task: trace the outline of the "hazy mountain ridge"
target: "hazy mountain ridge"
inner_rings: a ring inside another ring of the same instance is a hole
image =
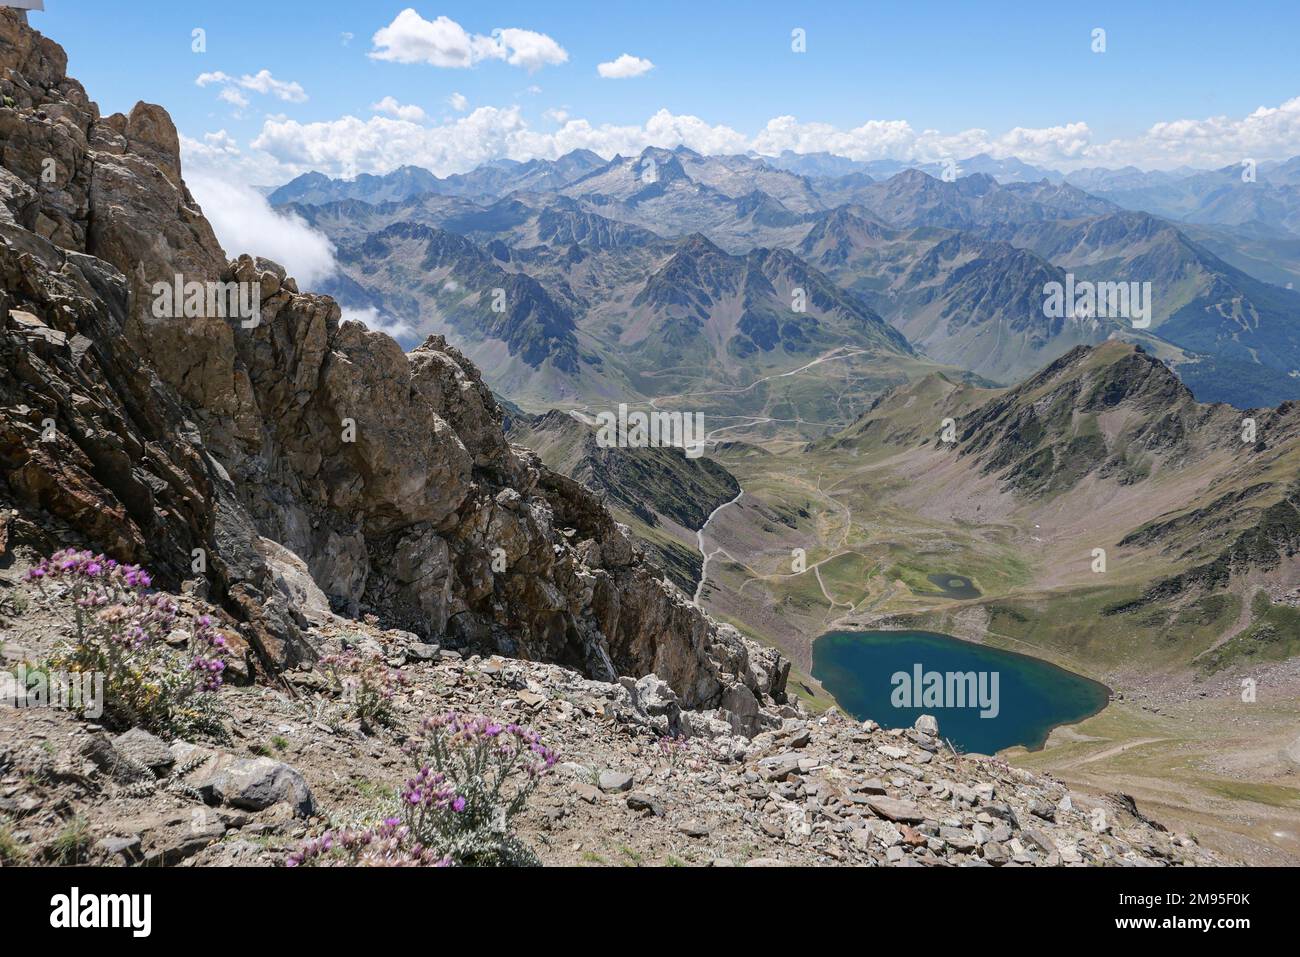
[[[1194,171],[1187,175],[1157,174],[1106,177],[1094,176],[1079,177],[1081,185],[1087,182],[1100,194],[1129,209],[1143,210],[1180,222],[1224,226],[1236,231],[1264,231],[1281,236],[1300,237],[1300,156],[1289,160],[1253,165],[1253,161],[1209,171]]]
[[[709,351],[722,355],[728,381],[745,381],[730,359],[807,354],[807,347],[846,341],[781,310],[755,273],[737,305],[672,259],[677,244],[698,233],[730,255],[785,248],[855,294],[937,362],[956,364],[995,381],[1013,383],[1073,348],[1119,334],[1147,341],[1153,334],[1176,346],[1166,356],[1203,397],[1253,406],[1300,396],[1298,337],[1300,294],[1266,284],[1200,246],[1168,221],[1122,208],[1059,177],[1003,182],[979,171],[948,181],[911,167],[879,180],[857,166],[814,156],[804,163],[743,156],[711,157],[680,147],[595,163],[589,154],[570,155],[554,163],[495,164],[475,181],[500,195],[476,203],[446,191],[364,206],[356,200],[290,207],[340,243],[346,280],[330,287],[355,309],[385,303],[410,327],[423,321],[371,256],[358,271],[358,239],[402,221],[420,222],[466,236],[487,250],[500,267],[541,282],[522,320],[482,322],[483,338],[504,341],[512,357],[528,342],[530,358],[521,365],[471,349],[497,386],[540,394],[543,385],[569,397],[646,392],[635,362],[616,373],[622,347],[642,348],[650,329],[660,328],[662,361],[675,366],[716,309]],[[1067,283],[1066,272],[1082,281],[1152,283],[1150,329],[1134,329],[1130,318],[1047,316],[1045,286]],[[526,383],[540,351],[556,343],[558,374],[583,377],[582,356],[600,383]],[[653,289],[663,269],[680,270],[697,309]],[[570,315],[583,341],[576,349],[559,334],[558,318],[536,304],[548,299]],[[470,337],[478,320],[465,315],[440,330]],[[400,170],[381,196],[418,180]],[[1254,247],[1238,260],[1255,268],[1262,253]],[[1109,183],[1100,170],[1079,175],[1082,182]],[[538,334],[512,328],[519,321],[542,325]],[[558,192],[536,191],[537,184],[563,182]],[[729,307],[744,310],[742,319],[721,317]],[[1141,176],[1132,170],[1115,172],[1119,182]],[[971,168],[999,167],[985,157]],[[1240,244],[1215,237],[1230,252]]]

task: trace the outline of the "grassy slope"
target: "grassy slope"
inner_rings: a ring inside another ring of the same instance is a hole
[[[1266,821],[1286,812],[1300,778],[1275,756],[1287,722],[1300,720],[1297,696],[1272,702],[1247,722],[1234,715],[1240,675],[1300,655],[1300,611],[1267,596],[1300,581],[1294,563],[1253,578],[1236,577],[1229,589],[1113,612],[1145,593],[1153,583],[1218,554],[1300,469],[1300,449],[1290,442],[1262,451],[1223,454],[1208,447],[1176,467],[1148,455],[1154,474],[1134,473],[1128,486],[1067,473],[1068,482],[1022,501],[935,442],[942,408],[959,420],[999,394],[932,377],[879,406],[888,413],[888,427],[862,422],[831,438],[761,457],[744,447],[718,453],[746,490],[746,508],[729,510],[713,532],[735,560],[710,566],[710,611],[781,647],[796,663],[796,692],[816,702],[826,693],[806,677],[812,640],[832,627],[925,627],[1044,658],[1102,681],[1145,704],[1122,700],[1072,731],[1095,742],[1055,734],[1045,751],[1018,757],[1098,789],[1120,787],[1197,827],[1212,829],[1221,848],[1257,860],[1300,853],[1292,828],[1241,828],[1233,821],[1254,812]],[[1192,526],[1146,547],[1117,547],[1134,528],[1193,514]],[[933,597],[929,573],[970,576],[984,597],[964,602]],[[1075,437],[1108,436],[1113,448],[1124,432],[1110,410],[1071,417]],[[1222,526],[1215,513],[1195,514],[1211,500],[1257,486],[1271,487]],[[1089,355],[1081,370],[1101,382],[1127,348],[1116,345]],[[1090,567],[1092,541],[1108,548],[1108,570],[1098,575]],[[807,573],[790,569],[792,548],[806,550]],[[1025,401],[1047,404],[1053,389],[1044,384]],[[1226,749],[1249,757],[1228,768],[1220,760]],[[1290,688],[1286,670],[1268,679]]]

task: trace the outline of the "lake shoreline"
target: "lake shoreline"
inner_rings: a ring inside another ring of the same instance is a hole
[[[1018,748],[1030,753],[1044,750],[1053,730],[1082,723],[1104,712],[1114,702],[1114,691],[1103,682],[1043,658],[957,636],[926,630],[898,628],[836,629],[812,639],[813,677],[840,710],[858,720],[873,719],[885,727],[909,727],[916,712],[932,713],[939,721],[942,735],[947,714],[949,728],[955,724],[960,730],[944,737],[987,736],[995,726],[969,725],[970,706],[941,705],[903,708],[892,702],[908,683],[907,679],[892,680],[908,673],[899,660],[888,663],[888,658],[909,647],[914,658],[955,656],[959,665],[951,671],[937,671],[918,660],[911,667],[937,675],[968,674],[981,669],[968,667],[972,663],[998,666],[990,673],[1000,677],[1004,668],[1011,675],[1012,710],[1023,706],[1034,717],[1002,722],[1017,729],[1003,733],[1019,735],[1025,740],[1012,740],[991,749],[971,747],[971,751],[993,754]],[[882,705],[878,691],[865,677],[852,672],[854,656],[864,663],[873,656],[883,658],[871,668],[893,669],[890,683],[900,685],[891,693],[889,705]],[[908,714],[904,720],[888,720],[890,712]],[[1049,713],[1052,707],[1070,709],[1057,716]],[[1000,703],[996,713],[985,716],[996,720],[1002,716]],[[1055,685],[1057,694],[1045,693]],[[992,679],[996,694],[998,678]]]

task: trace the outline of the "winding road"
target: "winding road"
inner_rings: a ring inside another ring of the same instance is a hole
[[[658,412],[660,402],[685,398],[744,394],[766,381],[794,376],[825,362],[868,354],[869,350],[847,350],[843,346],[795,369],[762,377],[742,388],[680,393],[651,399],[650,406]],[[721,546],[711,552],[707,550],[706,535],[709,527],[717,515],[729,506],[738,503],[745,494],[743,488],[736,497],[714,509],[697,532],[697,546],[702,558],[700,576],[693,598],[694,604],[699,608],[707,575],[708,564],[714,558],[721,555],[735,561]],[[721,432],[777,421],[770,417],[758,416],[735,416],[750,420],[710,430],[705,437],[706,444],[712,441],[714,436]],[[830,596],[821,580],[818,568],[815,564],[811,569],[815,574],[824,595],[831,604],[832,613],[836,606],[853,608],[836,601]],[[850,527],[852,519],[850,511],[848,517]]]
[[[699,578],[693,598],[693,603],[699,608],[703,588],[707,577],[707,568],[710,560],[720,554],[726,554],[724,549],[720,547],[710,553],[706,551],[705,534],[709,525],[721,511],[731,505],[738,503],[744,495],[743,489],[733,499],[716,507],[710,514],[697,532],[697,544],[703,559]]]

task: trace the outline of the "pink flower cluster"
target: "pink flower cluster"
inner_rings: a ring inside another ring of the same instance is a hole
[[[167,594],[147,591],[153,586],[150,574],[138,565],[126,565],[100,554],[69,548],[58,552],[43,560],[28,572],[25,578],[43,590],[56,585],[62,588],[62,594],[72,601],[76,614],[76,643],[80,649],[109,655],[111,660],[135,658],[137,653],[156,649],[177,624],[179,607]],[[207,615],[197,620],[192,643],[193,658],[186,669],[194,675],[194,690],[212,692],[221,688],[228,652],[226,642]]]
[[[454,863],[461,865],[536,864],[538,859],[511,831],[510,822],[523,808],[544,774],[556,763],[556,754],[542,744],[538,734],[518,726],[450,712],[423,720],[420,738],[405,745],[416,761],[416,774],[406,781],[400,796],[400,817],[388,819],[382,828],[359,832],[330,832],[304,845],[287,863],[297,866],[325,858],[349,857],[353,863]],[[437,848],[445,857],[440,858],[428,848]]]
[[[410,829],[397,818],[389,818],[377,827],[358,829],[349,828],[327,832],[318,838],[305,842],[302,847],[287,858],[286,867],[313,866],[335,860],[355,866],[403,866],[444,867],[453,864],[450,855],[440,855],[412,840]]]
[[[102,581],[123,586],[130,589],[145,589],[151,587],[152,580],[149,574],[137,565],[124,565],[101,554],[95,555],[90,552],[69,548],[55,553],[28,572],[26,577],[30,582],[48,578],[57,579],[68,577]]]
[[[226,666],[227,643],[225,638],[216,630],[210,617],[205,615],[197,619],[191,646],[194,652],[194,656],[189,666],[189,670],[198,676],[201,690],[215,693],[222,685]]]
[[[402,793],[402,799],[405,804],[413,807],[430,808],[441,810],[450,810],[456,813],[464,811],[466,804],[465,798],[457,794],[453,786],[448,783],[445,775],[426,766],[421,768],[415,777],[407,781]]]
[[[422,721],[421,730],[426,742],[438,751],[473,751],[483,747],[499,760],[518,758],[518,765],[532,780],[554,767],[558,757],[552,750],[543,745],[539,734],[516,724],[501,724],[480,716],[463,716],[453,711],[442,715],[427,717]],[[408,745],[408,750],[418,751],[423,745],[418,742]]]
[[[175,626],[178,610],[174,601],[165,594],[146,592],[153,582],[150,575],[137,565],[124,565],[103,555],[69,548],[44,559],[27,573],[26,579],[44,590],[48,585],[59,584],[77,609],[78,639],[100,638],[124,651],[138,651],[162,638]]]

